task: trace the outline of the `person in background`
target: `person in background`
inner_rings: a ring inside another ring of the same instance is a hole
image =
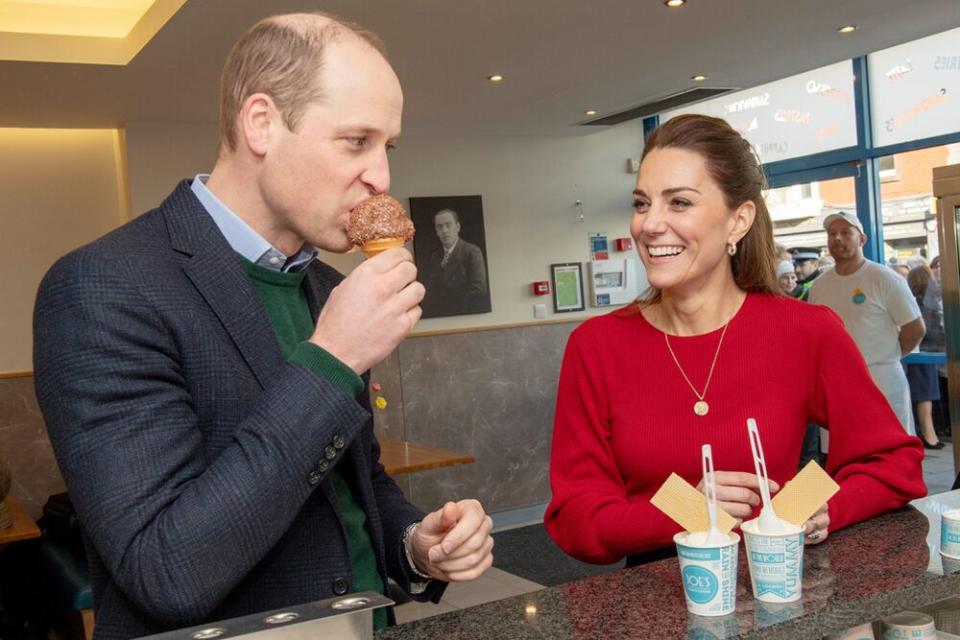
[[[792,295],[799,300],[807,301],[809,295],[809,291],[815,281],[822,273],[819,264],[820,251],[816,248],[806,247],[798,247],[794,249],[793,258],[796,269],[798,283]]]
[[[917,266],[908,273],[907,282],[921,311],[926,331],[919,345],[920,351],[937,352],[945,352],[945,338],[941,311],[942,305],[939,287],[931,269],[926,266]],[[910,394],[919,428],[919,434],[926,449],[940,449],[945,446],[938,438],[934,428],[932,412],[933,401],[940,401],[938,364],[906,364],[906,373]]]
[[[783,261],[792,261],[793,257],[789,250],[783,245],[779,243],[775,243],[775,258],[778,264]]]
[[[471,580],[492,565],[491,521],[477,500],[450,501],[428,515],[411,505],[380,462],[369,399],[368,370],[392,352],[418,322],[423,291],[410,253],[396,248],[366,260],[345,277],[316,258],[318,249],[341,253],[353,248],[345,229],[352,208],[390,187],[388,154],[400,133],[403,99],[399,81],[374,34],[327,14],[279,15],[259,21],[230,49],[221,80],[220,147],[212,173],[181,182],[160,206],[58,261],[41,283],[35,311],[36,392],[61,469],[87,539],[98,640],[130,638],[368,590],[386,592],[388,576],[415,599],[439,601],[447,582]],[[387,624],[388,612],[374,614],[375,627]]]
[[[750,144],[724,120],[701,115],[682,115],[662,124],[646,141],[636,185],[630,230],[652,288],[634,305],[583,322],[568,339],[559,380],[550,466],[552,497],[545,514],[546,530],[565,552],[588,563],[612,563],[626,556],[630,565],[671,553],[679,526],[649,502],[671,472],[702,488],[700,445],[711,443],[717,470],[717,494],[721,507],[740,521],[756,515],[760,501],[746,427],[748,417],[758,421],[774,492],[795,474],[807,422],[825,425],[834,435],[827,470],[841,486],[839,492],[804,525],[807,543],[821,542],[833,531],[901,506],[926,493],[921,471],[921,442],[905,433],[874,383],[858,350],[833,311],[780,295],[776,284],[772,222],[762,195],[766,180]]]
[[[780,291],[785,295],[791,296],[796,287],[797,283],[797,278],[793,262],[789,260],[781,260],[777,266],[777,281]]]
[[[952,437],[949,407],[949,392],[946,365],[938,365],[938,380],[940,392],[940,400],[936,403],[935,422],[935,429],[938,436],[945,436]],[[930,267],[937,285],[936,290],[940,296],[939,301],[939,308],[942,320],[943,316],[941,266],[941,256],[937,255],[930,262]]]
[[[836,263],[835,267],[817,280],[811,290],[809,301],[826,306],[838,314],[866,360],[871,376],[884,395],[908,434],[915,434],[907,380],[899,360],[918,346],[925,331],[919,308],[904,279],[882,265],[866,260],[862,250],[866,240],[862,225],[855,215],[845,212],[836,212],[824,217],[823,226],[828,235],[828,248]]]
[[[910,269],[908,265],[901,263],[896,263],[892,268],[897,274],[906,279],[909,273]]]

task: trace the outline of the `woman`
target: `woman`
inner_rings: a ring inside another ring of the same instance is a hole
[[[922,446],[907,434],[870,378],[861,354],[832,311],[776,294],[772,224],[761,194],[765,179],[749,144],[723,120],[688,114],[673,119],[656,130],[647,141],[636,186],[631,231],[652,288],[642,300],[628,308],[588,320],[570,335],[560,376],[551,461],[552,500],[544,517],[548,532],[567,553],[587,562],[608,563],[670,547],[678,526],[649,502],[672,471],[694,484],[700,483],[700,446],[712,444],[721,506],[739,521],[753,517],[760,501],[746,428],[747,417],[757,418],[774,491],[794,476],[807,423],[812,421],[832,429],[828,470],[842,488],[805,526],[807,542],[822,542],[829,532],[895,508],[926,493],[921,473]]]
[[[777,283],[781,293],[790,296],[797,285],[797,278],[795,269],[792,261],[788,260],[779,261],[776,272],[777,279]]]
[[[905,366],[911,400],[914,404],[916,417],[920,428],[920,437],[926,449],[942,449],[945,445],[940,442],[934,428],[932,412],[933,401],[939,401],[940,395],[938,364],[910,364]],[[941,304],[938,285],[929,266],[921,265],[910,270],[907,276],[907,281],[921,311],[926,331],[919,347],[921,351],[943,352],[945,348],[945,339],[942,321]]]

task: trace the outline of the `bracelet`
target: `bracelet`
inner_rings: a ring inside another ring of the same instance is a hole
[[[420,571],[417,567],[413,559],[411,551],[410,539],[419,524],[419,522],[412,524],[405,529],[402,540],[406,559],[409,567],[413,575],[423,580],[432,580],[433,577]]]

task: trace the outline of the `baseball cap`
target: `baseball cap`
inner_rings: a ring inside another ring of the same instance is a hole
[[[826,216],[823,221],[823,228],[827,229],[834,220],[840,219],[857,229],[862,234],[864,230],[862,225],[858,218],[853,214],[845,211],[839,211]]]
[[[778,264],[776,273],[777,279],[784,275],[795,272],[794,266],[792,262],[788,260],[783,260]]]

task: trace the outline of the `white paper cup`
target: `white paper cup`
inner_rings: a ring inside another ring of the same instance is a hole
[[[698,540],[703,534],[691,534],[683,532],[674,535],[674,541],[677,546],[681,579],[688,611],[698,616],[723,616],[731,613],[736,609],[737,559],[740,537],[732,533],[728,535],[729,543],[719,546],[706,546]]]
[[[940,554],[949,558],[960,559],[960,509],[954,509],[952,510],[944,511],[941,516]]]
[[[924,640],[936,638],[937,634],[933,618],[928,614],[910,611],[906,611],[881,619],[882,640]]]
[[[804,547],[802,527],[794,525],[790,532],[777,535],[765,535],[757,532],[757,519],[743,523],[741,528],[744,536],[752,587],[755,598],[763,602],[778,603],[793,602],[801,598],[803,571],[803,553]]]

